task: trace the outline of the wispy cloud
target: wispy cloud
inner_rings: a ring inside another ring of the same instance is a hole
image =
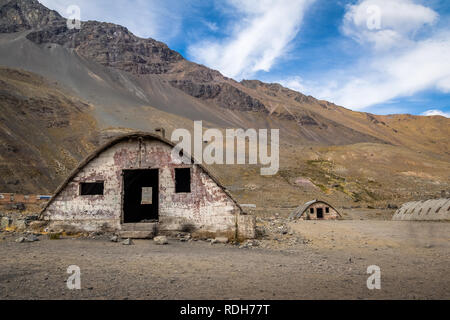
[[[208,28],[210,30],[214,32],[218,31],[219,28],[217,24],[213,22],[209,21],[204,21],[204,23]]]
[[[422,114],[422,115],[427,116],[441,116],[445,117],[450,118],[450,113],[441,111],[442,110],[431,109],[433,110],[428,110],[423,113]]]
[[[294,89],[301,89],[305,93],[354,109],[360,109],[387,102],[400,97],[408,97],[425,90],[437,90],[443,92],[450,92],[450,39],[450,30],[435,30],[426,39],[415,40],[415,34],[424,24],[433,23],[437,16],[431,9],[416,5],[412,1],[406,0],[387,1],[383,0],[365,0],[347,8],[347,12],[343,22],[344,30],[349,27],[349,20],[355,24],[351,33],[344,31],[359,41],[364,51],[369,53],[360,57],[359,61],[341,70],[334,70],[323,75],[319,81],[304,80],[299,77],[291,77],[280,82]],[[363,22],[370,18],[373,11],[363,9],[375,4],[380,7],[381,17],[381,28],[374,31],[368,29]],[[389,37],[384,31],[397,35],[393,38],[403,40],[394,44],[388,41]],[[411,17],[411,21],[407,22],[407,17]],[[381,46],[389,51],[381,50]],[[365,12],[366,20],[362,19]]]
[[[412,0],[365,0],[353,5],[349,5],[343,21],[342,29],[344,34],[353,38],[362,43],[369,43],[374,45],[378,49],[388,49],[395,46],[408,44],[418,31],[426,25],[433,25],[438,19],[439,15],[431,9],[422,5],[414,3]]]
[[[239,79],[250,76],[258,71],[269,71],[277,58],[283,55],[289,43],[294,39],[298,32],[306,9],[314,0],[228,0],[228,2],[240,17],[233,26],[230,36],[225,39],[215,39],[194,44],[189,47],[188,52],[192,59],[213,68],[217,69],[227,76]]]

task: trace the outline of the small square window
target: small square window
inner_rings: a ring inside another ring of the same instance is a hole
[[[104,193],[104,182],[96,182],[92,183],[80,183],[80,195],[84,196],[87,195],[103,195]]]
[[[328,207],[326,207],[325,212],[328,213],[330,212],[330,208]]]
[[[310,208],[310,213],[313,214],[314,214],[314,208]]]
[[[175,171],[175,192],[178,193],[190,193],[191,191],[191,169],[189,168],[176,168]]]

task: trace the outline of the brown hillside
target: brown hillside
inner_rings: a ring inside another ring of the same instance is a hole
[[[121,132],[134,130],[151,131],[162,126],[170,133],[175,128],[192,128],[192,120],[204,120],[204,126],[223,128],[280,128],[280,172],[274,177],[261,177],[257,166],[214,166],[213,170],[243,203],[253,203],[265,209],[287,210],[301,201],[321,197],[342,205],[359,205],[363,202],[379,205],[425,196],[432,196],[450,187],[450,119],[442,117],[426,117],[406,115],[390,115],[382,116],[353,111],[283,87],[254,80],[237,81],[224,77],[219,72],[186,60],[162,42],[137,37],[122,26],[94,21],[83,22],[80,30],[68,30],[64,18],[33,0],[0,0],[0,65],[7,67],[1,69],[0,106],[2,110],[0,126],[1,191],[28,192],[51,192],[76,164],[96,146],[109,137]]]

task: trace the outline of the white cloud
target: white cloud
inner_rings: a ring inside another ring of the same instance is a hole
[[[407,49],[383,55],[377,55],[361,62],[359,65],[353,65],[345,70],[340,70],[323,77],[331,80],[318,82],[304,81],[298,77],[285,79],[279,82],[295,90],[300,90],[304,93],[354,109],[362,109],[369,106],[387,102],[396,98],[410,96],[418,92],[430,89],[439,90],[445,92],[450,92],[450,47],[450,30],[428,39],[416,43]]]
[[[433,110],[428,110],[423,113],[422,114],[422,115],[427,116],[441,116],[445,117],[450,118],[450,113],[448,112],[444,112],[440,110],[432,109]]]
[[[428,38],[419,40],[415,39],[409,34],[418,30],[423,24],[434,22],[435,16],[432,10],[415,4],[408,0],[385,1],[381,0],[367,0],[359,3],[360,6],[378,4],[385,16],[381,21],[381,27],[388,27],[397,35],[376,34],[368,35],[363,29],[362,15],[358,14],[358,5],[349,7],[343,21],[344,29],[348,26],[349,19],[361,27],[362,32],[357,39],[363,48],[371,48],[374,44],[379,47],[383,45],[385,49],[390,46],[390,51],[376,50],[360,57],[359,61],[339,70],[331,70],[314,81],[306,81],[298,77],[293,77],[279,81],[284,85],[311,95],[357,110],[383,103],[388,103],[396,98],[412,96],[418,92],[429,90],[436,90],[446,93],[450,92],[450,30],[434,30]],[[401,46],[398,42],[395,47],[386,39],[401,39]]]
[[[342,29],[345,35],[352,37],[362,43],[373,43],[377,49],[388,49],[395,46],[407,45],[421,28],[427,25],[432,25],[437,21],[439,16],[436,12],[429,8],[415,3],[411,0],[363,0],[354,5],[348,5],[346,15],[345,13]]]
[[[190,56],[196,61],[218,70],[228,77],[241,78],[250,76],[259,70],[269,71],[276,59],[284,54],[287,46],[295,37],[299,30],[306,7],[315,0],[228,0],[228,2],[242,18],[233,26],[232,33],[228,39],[205,41],[190,46],[188,50]]]

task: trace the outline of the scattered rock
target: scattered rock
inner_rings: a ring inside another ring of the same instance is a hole
[[[39,241],[39,239],[36,235],[32,234],[30,235],[25,238],[26,242],[34,242]]]
[[[2,217],[0,221],[0,229],[5,229],[10,227],[12,223],[12,220],[8,217]]]
[[[37,221],[39,220],[39,216],[37,215],[30,215],[28,216],[24,219],[28,222]]]
[[[125,240],[121,243],[124,245],[133,245],[134,244],[132,240],[129,238]]]
[[[216,243],[225,244],[229,242],[229,239],[226,237],[216,237],[215,240]]]
[[[286,235],[288,232],[288,228],[286,226],[283,226],[279,227],[279,232],[284,235]]]
[[[27,221],[24,219],[18,219],[13,221],[13,227],[17,228],[19,230],[25,230],[27,227]]]
[[[119,241],[119,237],[117,235],[113,235],[110,239],[111,242],[118,242]]]
[[[24,243],[26,241],[25,238],[26,237],[20,237],[16,239],[15,242],[20,243]]]
[[[26,237],[20,237],[15,240],[15,242],[19,243],[30,242],[34,242],[39,241],[38,237],[34,235],[30,235]]]
[[[31,230],[35,230],[35,231],[39,230],[43,230],[44,228],[48,223],[47,221],[31,221],[28,225],[28,229]]]
[[[168,240],[166,236],[158,236],[154,238],[154,243],[158,245],[164,245],[168,244]]]

